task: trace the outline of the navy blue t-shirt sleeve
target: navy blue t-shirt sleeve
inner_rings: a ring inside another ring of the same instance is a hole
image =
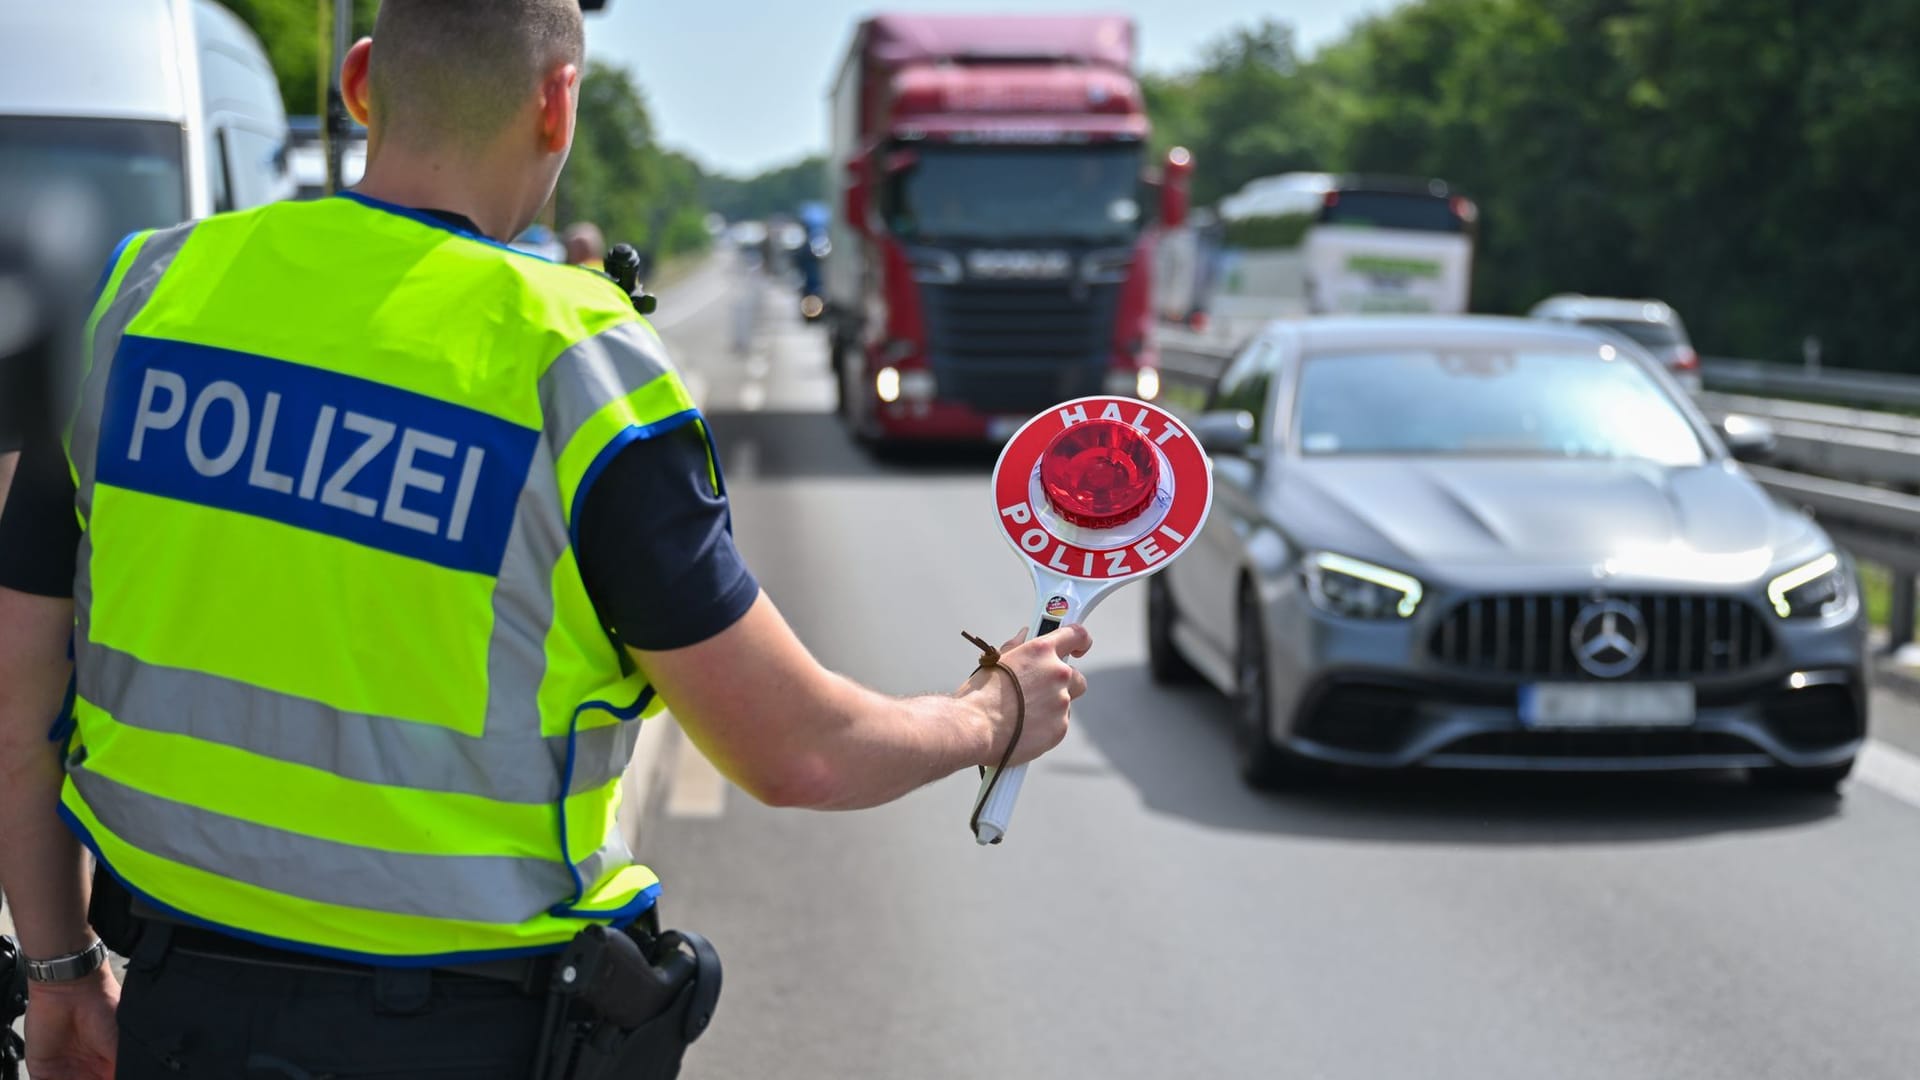
[[[590,487],[580,513],[577,555],[584,583],[597,611],[627,646],[646,651],[664,651],[698,644],[734,625],[754,603],[761,589],[733,543],[726,495],[715,491],[709,475],[707,442],[698,424],[690,422],[670,432],[633,442],[619,452]]]
[[[23,593],[59,598],[72,598],[81,534],[75,511],[75,491],[62,448],[49,432],[29,433],[0,521],[0,585]]]

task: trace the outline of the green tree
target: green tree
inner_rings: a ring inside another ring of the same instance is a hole
[[[262,40],[277,75],[288,112],[294,115],[318,115],[323,76],[339,58],[322,58],[332,48],[332,0],[223,0]],[[354,3],[354,33],[361,36],[370,32],[379,0],[340,0]]]
[[[660,149],[642,93],[626,69],[591,61],[581,81],[577,129],[572,152],[556,192],[556,217],[561,226],[580,220],[596,222],[611,243],[624,242],[665,255],[699,247],[707,238],[699,196],[699,171],[689,159]]]
[[[814,155],[788,165],[773,168],[746,179],[717,174],[703,176],[701,190],[704,201],[710,209],[732,220],[760,219],[775,214],[793,214],[802,203],[829,199],[825,157]]]

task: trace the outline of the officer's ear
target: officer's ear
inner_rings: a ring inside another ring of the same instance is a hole
[[[369,67],[373,42],[371,38],[362,38],[351,47],[342,63],[341,90],[345,105],[354,120],[364,126],[368,124],[370,111]]]
[[[577,65],[565,64],[551,69],[542,81],[540,89],[540,132],[542,149],[550,153],[564,153],[569,149],[573,137],[580,73]]]

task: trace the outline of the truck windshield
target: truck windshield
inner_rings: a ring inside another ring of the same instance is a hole
[[[1320,218],[1324,224],[1374,228],[1453,233],[1465,231],[1465,224],[1455,211],[1449,199],[1437,196],[1409,193],[1344,190],[1329,196]]]
[[[919,147],[909,152],[909,164],[895,172],[888,186],[887,222],[894,233],[905,239],[999,241],[1038,239],[1125,243],[1138,233],[1144,213],[1140,202],[1141,152],[1137,144],[1058,147]]]
[[[189,217],[183,167],[183,134],[179,125],[156,121],[0,116],[0,197],[16,208],[31,197],[55,197],[72,201],[73,212],[61,219],[69,234],[59,239],[74,246],[70,254],[99,265],[121,237],[136,230],[172,225]]]

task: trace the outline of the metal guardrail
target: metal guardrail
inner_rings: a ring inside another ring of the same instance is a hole
[[[1920,497],[1900,489],[1920,490],[1920,420],[1892,414],[1794,401],[1707,392],[1698,399],[1702,409],[1717,420],[1731,414],[1757,417],[1774,428],[1778,442],[1773,467],[1748,466],[1755,479],[1782,500],[1811,512],[1837,541],[1862,560],[1885,567],[1893,574],[1893,605],[1889,620],[1892,648],[1914,640],[1916,579],[1920,579]],[[1166,395],[1175,406],[1197,410],[1233,352],[1216,344],[1164,333],[1159,342]],[[1731,362],[1714,361],[1706,366],[1709,385],[1727,385],[1715,375]],[[1920,380],[1910,380],[1914,402],[1920,405]],[[1907,400],[1895,395],[1876,399],[1896,404]],[[1779,390],[1784,384],[1773,381],[1766,389]]]
[[[1712,389],[1766,396],[1920,409],[1920,377],[1896,374],[1827,369],[1814,370],[1752,360],[1709,357],[1701,362],[1704,381]]]

